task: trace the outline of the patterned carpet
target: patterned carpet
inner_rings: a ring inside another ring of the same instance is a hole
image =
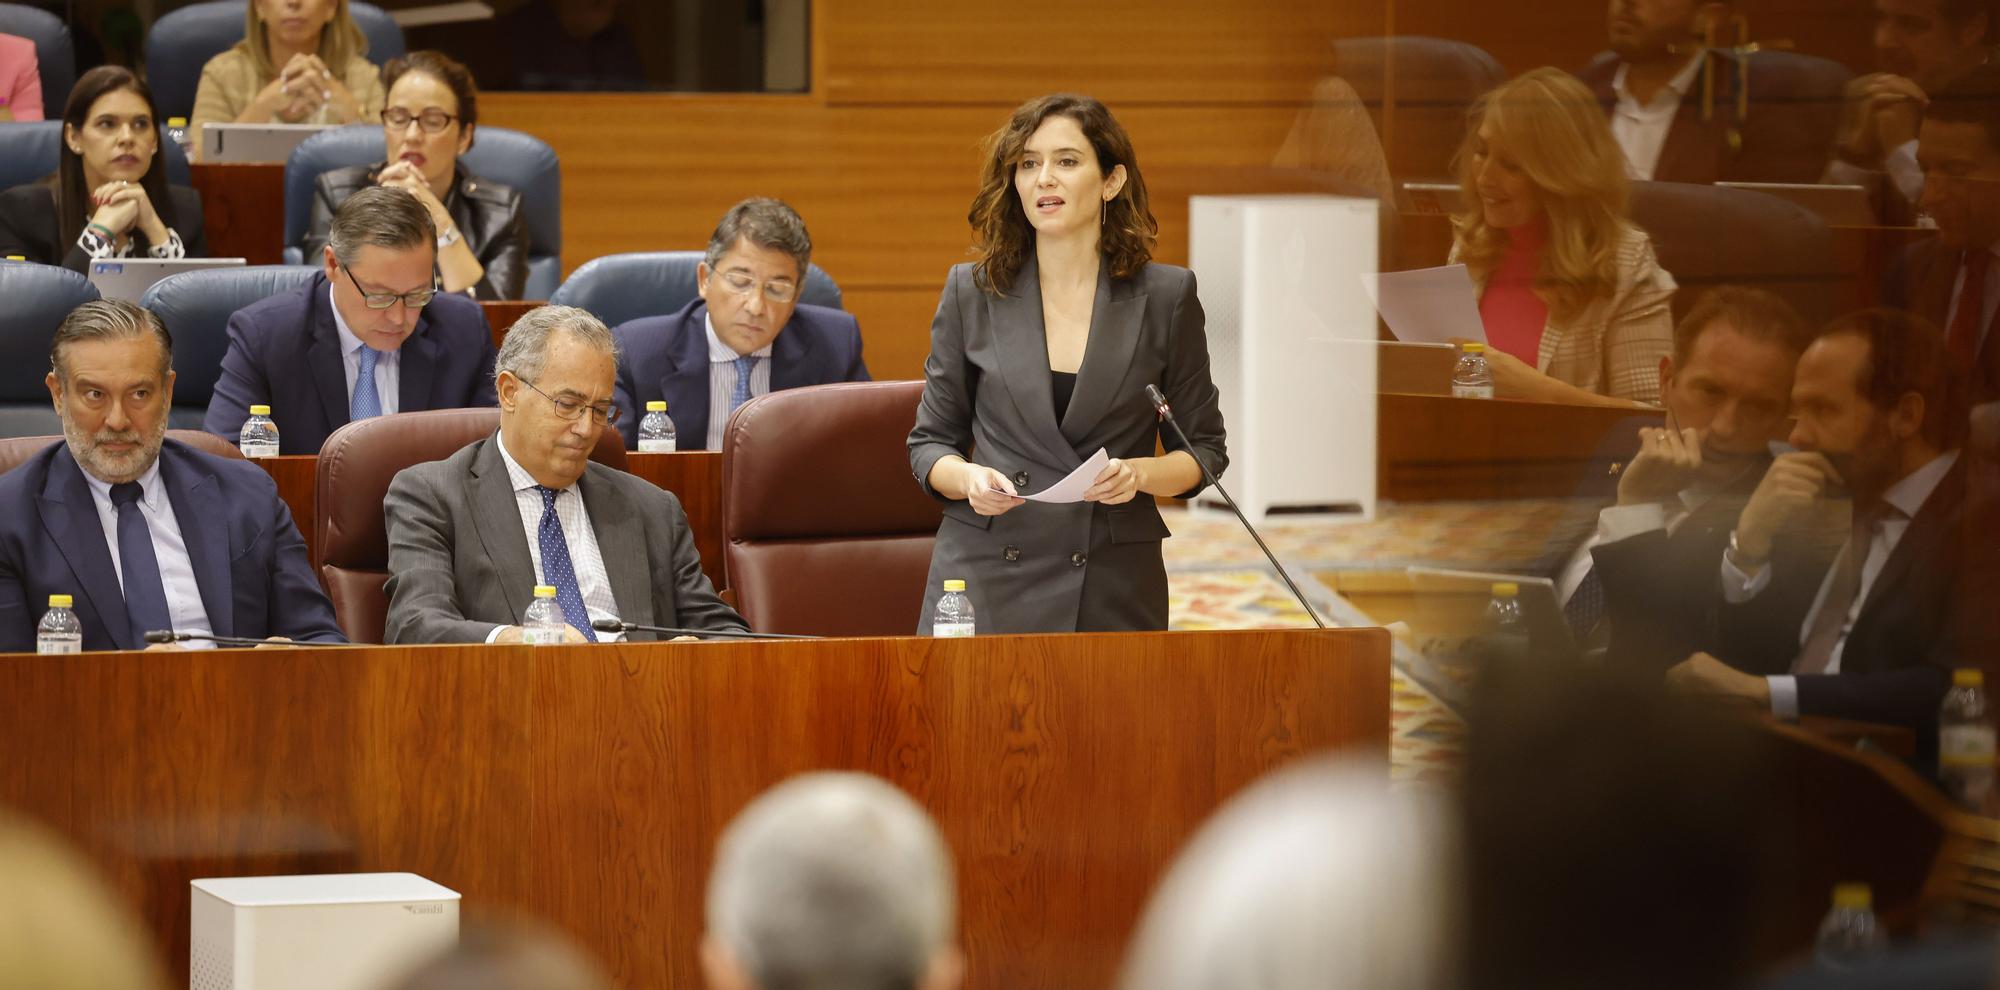
[[[1493,503],[1447,502],[1381,506],[1375,521],[1275,523],[1260,528],[1273,551],[1329,624],[1378,625],[1315,576],[1332,571],[1399,570],[1412,565],[1551,575],[1594,523],[1597,503],[1550,499],[1508,502],[1503,519]],[[1309,619],[1233,516],[1171,510],[1166,517],[1175,537],[1164,544],[1170,584],[1170,622],[1174,629],[1277,628],[1310,626]],[[1465,723],[1424,684],[1439,685],[1444,675],[1400,641],[1392,652],[1391,777],[1403,786],[1436,787],[1454,779],[1463,745]]]

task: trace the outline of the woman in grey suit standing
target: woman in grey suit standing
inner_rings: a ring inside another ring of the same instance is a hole
[[[1217,475],[1226,467],[1225,432],[1210,371],[1203,316],[1191,271],[1149,261],[1158,230],[1128,136],[1102,104],[1086,96],[1056,94],[1028,102],[989,138],[981,186],[969,213],[979,260],[951,269],[934,321],[923,396],[908,443],[915,479],[944,506],[918,632],[928,632],[943,580],[965,579],[981,633],[1165,629],[1167,586],[1161,548],[1169,529],[1150,495],[1190,497],[1204,486],[1198,459]],[[1042,491],[1078,467],[1101,447],[1112,457],[1078,503],[1029,503],[1018,494]],[[1193,444],[1189,449],[1161,425],[1144,389],[1158,384]]]

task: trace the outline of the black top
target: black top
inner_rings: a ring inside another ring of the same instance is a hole
[[[91,256],[75,243],[61,244],[54,175],[42,180],[0,191],[0,260],[16,254],[31,262],[64,267],[88,275]],[[168,226],[180,235],[186,258],[208,257],[200,195],[192,188],[168,185],[175,220]],[[133,229],[131,258],[147,258],[150,244],[142,232]]]
[[[1050,371],[1055,416],[1058,422],[1063,419],[1072,399],[1078,376],[1078,374],[1065,372]]]
[[[484,301],[519,299],[523,296],[530,245],[520,191],[469,173],[461,162],[456,168],[452,185],[443,203],[470,250],[486,271],[480,282],[473,287],[475,298]],[[318,265],[329,240],[333,215],[340,203],[360,189],[372,186],[386,162],[332,169],[317,177],[307,232],[299,244],[306,264]]]

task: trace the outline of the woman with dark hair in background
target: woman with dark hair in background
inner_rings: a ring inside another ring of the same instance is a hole
[[[36,182],[0,192],[0,257],[12,256],[86,273],[92,259],[129,257],[174,258],[206,256],[201,201],[194,189],[167,185],[151,89],[127,68],[103,65],[84,74],[71,90],[63,115],[63,140],[58,171]]]
[[[413,194],[427,208],[438,231],[437,264],[445,292],[463,292],[482,300],[520,299],[524,290],[528,241],[521,196],[517,190],[479,178],[458,161],[475,143],[478,89],[465,66],[436,51],[418,51],[390,62],[384,72],[389,94],[382,114],[387,161],[332,170],[318,177],[309,228],[300,245],[309,263],[316,263],[329,236],[334,212],[353,192],[371,185],[395,186]]]
[[[1190,497],[1204,486],[1200,461],[1218,475],[1227,466],[1224,427],[1209,369],[1204,317],[1191,271],[1150,261],[1157,228],[1128,136],[1103,105],[1090,97],[1058,93],[1026,103],[989,139],[981,186],[969,214],[980,260],[952,268],[934,321],[923,396],[908,443],[915,480],[944,505],[919,630],[927,632],[943,580],[964,579],[982,632],[1161,630],[1167,626],[1167,587],[1161,541],[1170,534],[1150,495]],[[1111,457],[1077,503],[1027,505],[1019,492],[1045,490],[1101,448]],[[1159,385],[1194,446],[1163,429],[1144,389]]]

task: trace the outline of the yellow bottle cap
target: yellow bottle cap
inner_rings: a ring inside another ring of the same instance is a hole
[[[965,589],[965,581],[961,579],[948,579],[943,582],[943,589],[948,592],[963,592]]]
[[[1486,344],[1475,342],[1471,342],[1462,345],[1462,349],[1465,353],[1478,354],[1483,354],[1486,350]]]
[[[5,260],[17,262],[25,262],[27,259],[22,255],[8,255]]]
[[[646,403],[646,410],[649,412],[663,412],[667,411],[667,403],[663,400],[651,400]]]
[[[557,590],[554,586],[546,585],[537,585],[534,590],[534,597],[539,598],[554,598],[557,594]]]
[[[48,603],[50,608],[72,608],[73,598],[70,594],[50,594]]]
[[[1963,668],[1954,670],[1953,677],[1953,683],[1955,687],[1968,688],[1983,688],[1983,670],[1976,668]]]
[[[167,121],[168,127],[185,127],[188,122],[187,117],[177,116],[170,116]]]
[[[270,415],[270,406],[263,404],[254,404],[249,407],[249,411],[251,415],[264,416]]]
[[[1496,597],[1516,597],[1519,593],[1518,582],[1496,582],[1491,585],[1491,594]]]
[[[1837,907],[1853,909],[1870,909],[1872,904],[1872,890],[1870,885],[1866,883],[1847,882],[1836,885],[1833,892],[1833,904]]]

